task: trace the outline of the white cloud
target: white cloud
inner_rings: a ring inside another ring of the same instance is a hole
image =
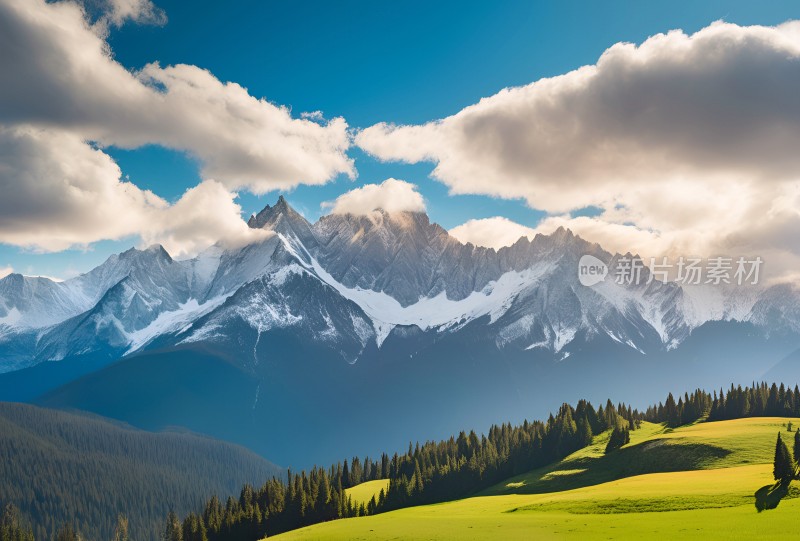
[[[7,266],[5,267],[0,267],[0,278],[2,278],[14,272],[14,270],[11,266]]]
[[[376,209],[382,209],[389,213],[402,211],[425,212],[425,204],[422,196],[417,190],[417,186],[406,181],[390,178],[379,184],[367,184],[340,195],[335,201],[323,203],[323,208],[328,208],[333,214],[344,214],[365,215]]]
[[[532,238],[537,234],[535,230],[512,221],[504,217],[497,216],[483,219],[472,219],[450,230],[450,234],[462,243],[471,243],[475,245],[498,249],[505,246],[510,246],[522,237]]]
[[[345,154],[350,144],[346,121],[338,117],[325,123],[293,118],[289,109],[250,95],[244,86],[219,80],[207,71],[191,65],[166,66],[151,63],[137,73],[131,73],[113,59],[107,41],[91,28],[80,5],[70,2],[46,3],[42,0],[0,0],[0,72],[4,73],[0,91],[0,124],[24,124],[67,130],[101,144],[132,148],[152,143],[187,152],[200,159],[204,176],[216,179],[232,189],[246,188],[258,193],[305,184],[323,184],[341,173],[355,177],[353,161]],[[147,15],[150,2],[113,0],[111,13],[119,20]]]
[[[167,18],[165,12],[153,4],[152,0],[108,0],[108,11],[106,16],[110,23],[120,27],[124,22],[129,20],[135,23],[142,24],[150,24],[161,25],[166,24]]]
[[[230,192],[220,183],[208,180],[187,191],[177,202],[155,216],[150,226],[143,224],[140,230],[143,245],[158,243],[163,245],[171,255],[178,257],[193,255],[208,246],[218,242],[226,247],[235,247],[266,238],[271,232],[259,229],[251,229],[241,217],[241,207],[235,201],[236,195]]]
[[[706,254],[729,250],[759,251],[772,244],[777,260],[800,252],[792,224],[796,223],[795,186],[800,174],[800,99],[800,21],[773,27],[744,27],[719,22],[690,35],[677,31],[651,37],[640,45],[620,43],[607,50],[596,64],[522,87],[506,89],[443,120],[412,126],[376,125],[359,132],[355,141],[361,148],[383,160],[436,163],[432,176],[449,186],[452,193],[472,193],[523,199],[532,207],[555,215],[539,227],[561,222],[616,246],[622,237],[645,252],[686,252]],[[594,218],[570,218],[569,213],[588,206],[600,207],[602,213]]]
[[[128,21],[137,24],[144,24],[162,26],[167,22],[167,14],[150,0],[106,0],[100,3],[103,11],[96,21],[92,26],[93,31],[102,37],[107,36],[111,27],[120,27]]]
[[[108,29],[129,22],[162,24],[166,16],[149,0],[106,0],[106,10],[93,26],[79,2],[59,2],[0,0],[0,74],[0,194],[0,242],[45,251],[57,251],[102,240],[137,236],[145,243],[160,242],[174,255],[188,255],[215,242],[234,244],[250,241],[264,233],[251,231],[242,219],[234,190],[246,188],[256,193],[293,187],[299,184],[323,184],[341,173],[355,177],[353,162],[346,154],[350,141],[347,125],[340,117],[326,122],[319,113],[303,119],[293,118],[289,109],[252,96],[239,84],[222,82],[205,70],[189,65],[163,66],[153,63],[134,74],[114,60],[106,38]],[[101,149],[110,145],[133,149],[151,143],[189,153],[199,159],[205,180],[172,205],[155,194],[122,180],[119,166]]]
[[[0,129],[0,202],[0,242],[45,251],[56,251],[105,239],[116,239],[139,234],[146,243],[161,242],[172,255],[191,254],[219,240],[236,243],[251,239],[260,233],[250,230],[241,218],[241,209],[234,201],[234,195],[218,182],[206,181],[186,192],[174,206],[154,194],[122,180],[119,167],[107,154],[87,144],[72,133],[26,127]]]
[[[533,239],[537,234],[550,235],[559,228],[569,229],[575,234],[588,241],[598,243],[605,249],[613,253],[637,253],[643,256],[657,257],[663,255],[670,255],[673,239],[663,239],[657,234],[629,225],[610,223],[601,219],[586,216],[574,217],[563,215],[547,217],[533,228],[522,225],[500,216],[483,219],[473,219],[451,229],[449,233],[461,242],[497,249],[512,245],[522,237]]]
[[[525,197],[531,206],[557,213],[593,205],[607,206],[625,198],[633,182],[643,186],[684,178],[726,182],[733,178],[784,180],[795,178],[800,156],[795,150],[800,144],[800,103],[795,97],[800,80],[800,23],[794,22],[772,28],[716,23],[691,36],[678,31],[652,37],[639,46],[619,43],[606,51],[597,64],[522,87],[506,89],[446,119],[419,126],[394,126],[382,123],[362,131],[355,140],[362,148],[382,159],[415,162],[431,160],[437,164],[433,176],[449,185],[454,193],[482,193],[504,197]]]

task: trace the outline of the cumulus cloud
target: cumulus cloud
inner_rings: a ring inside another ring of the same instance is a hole
[[[241,217],[235,191],[242,188],[257,193],[304,184],[322,184],[343,173],[355,177],[353,162],[345,153],[350,145],[347,123],[339,117],[326,122],[320,113],[293,119],[290,109],[253,96],[239,84],[221,81],[208,71],[189,65],[162,66],[154,62],[133,73],[114,60],[106,38],[108,29],[127,22],[163,24],[167,17],[149,0],[103,0],[104,11],[93,25],[82,5],[74,1],[57,2],[0,0],[0,72],[4,73],[0,93],[0,237],[2,243],[52,252],[101,240],[137,237],[144,243],[160,242],[174,255],[189,255],[213,243],[236,244],[251,241],[264,233],[251,231]],[[133,148],[153,144],[189,153],[200,161],[204,182],[186,192],[174,205],[122,178],[119,167],[102,148],[112,145],[123,148]]]
[[[2,278],[14,272],[14,270],[11,266],[7,266],[5,267],[0,267],[0,278]]]
[[[800,99],[800,22],[789,22],[775,27],[741,26],[719,22],[690,35],[677,31],[653,36],[639,46],[623,42],[608,49],[594,65],[517,88],[506,89],[447,118],[421,125],[399,126],[381,123],[359,132],[355,143],[381,160],[436,163],[432,176],[449,186],[452,193],[471,193],[526,200],[529,206],[549,212],[554,216],[541,227],[563,221],[593,237],[613,242],[616,233],[651,252],[659,250],[710,253],[731,249],[760,250],[769,242],[800,254],[791,225],[796,216],[793,195],[800,165]],[[594,218],[570,218],[570,212],[589,206],[599,207],[602,213]]]
[[[800,105],[795,94],[800,82],[800,23],[793,22],[772,28],[716,23],[690,36],[678,31],[652,37],[640,45],[618,44],[605,51],[597,64],[522,87],[507,89],[443,120],[419,126],[377,125],[362,131],[355,140],[361,147],[383,160],[435,161],[434,177],[448,184],[455,193],[484,193],[504,197],[524,197],[534,207],[557,212],[595,205],[607,205],[623,198],[633,182],[649,185],[681,178],[712,177],[724,182],[733,177],[783,180],[795,178],[800,158],[795,150],[800,143]]]
[[[250,95],[244,87],[232,82],[222,82],[207,71],[191,65],[161,66],[153,62],[134,74],[113,59],[107,41],[91,28],[80,5],[70,2],[46,3],[42,0],[17,1],[0,0],[0,69],[5,84],[0,85],[0,124],[26,124],[72,131],[87,140],[127,148],[156,144],[190,153],[201,161],[204,176],[217,179],[231,189],[246,188],[256,193],[288,188],[301,184],[323,184],[341,173],[355,177],[354,162],[345,154],[350,144],[346,121],[338,117],[324,123],[315,118],[293,118],[289,109]],[[111,12],[114,21],[150,17],[154,8],[150,2],[139,0],[113,0]]]
[[[144,224],[138,229],[144,245],[158,243],[163,245],[171,255],[178,257],[193,255],[212,244],[218,243],[227,248],[239,247],[245,244],[258,241],[272,235],[270,231],[259,229],[251,229],[241,217],[242,208],[235,200],[236,195],[230,192],[221,183],[208,179],[196,187],[189,189],[177,202],[150,218],[154,221],[148,225]]]
[[[234,195],[218,182],[206,181],[189,191],[173,205],[152,193],[122,180],[120,169],[110,156],[86,143],[72,133],[26,127],[0,128],[0,211],[0,242],[45,251],[56,251],[105,239],[117,239],[138,234],[147,243],[160,242],[174,255],[191,254],[219,240],[235,243],[253,239],[255,234],[241,218],[241,210],[234,200]]]
[[[484,219],[472,219],[450,230],[451,235],[463,243],[471,243],[475,245],[498,249],[505,246],[510,246],[522,237],[532,238],[537,232],[532,228],[527,227],[503,217],[498,216]]]
[[[402,211],[425,212],[425,205],[423,197],[417,190],[417,186],[406,181],[390,178],[379,184],[367,184],[343,194],[333,201],[323,203],[323,208],[329,209],[332,214],[344,214],[365,215],[377,209],[382,209],[389,213]]]
[[[512,245],[523,237],[531,239],[538,234],[549,235],[561,228],[568,229],[586,240],[600,244],[603,248],[613,253],[636,253],[643,256],[654,257],[665,255],[683,255],[683,253],[672,254],[674,239],[664,239],[658,234],[629,225],[611,223],[594,217],[561,215],[544,218],[536,227],[528,227],[500,216],[483,219],[473,219],[451,229],[449,233],[463,243],[470,242],[475,245],[497,249]]]

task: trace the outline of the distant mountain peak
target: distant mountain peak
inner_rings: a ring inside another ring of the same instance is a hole
[[[312,226],[305,217],[288,204],[285,198],[281,194],[274,206],[267,205],[258,213],[252,216],[248,221],[248,227],[255,229],[267,229],[289,238],[296,238],[307,248],[312,248],[316,246],[316,238],[312,230]]]
[[[143,249],[131,248],[119,254],[119,258],[125,260],[138,260],[145,256],[146,260],[150,257],[154,257],[158,259],[163,259],[170,262],[172,261],[172,257],[161,244],[155,243]]]
[[[248,221],[248,226],[257,229],[268,227],[270,228],[279,220],[281,216],[285,216],[293,220],[299,220],[308,223],[302,215],[297,212],[294,208],[290,206],[283,195],[280,195],[274,206],[266,205],[261,211],[256,214],[252,215]]]

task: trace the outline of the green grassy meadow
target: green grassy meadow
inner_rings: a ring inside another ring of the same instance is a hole
[[[788,418],[753,418],[710,423],[698,423],[672,430],[648,422],[631,434],[631,442],[608,456],[603,453],[609,433],[597,435],[591,445],[553,465],[511,478],[471,498],[439,504],[409,508],[377,515],[323,523],[283,534],[280,539],[583,539],[768,539],[780,537],[795,527],[800,511],[800,489],[795,481],[790,487],[774,487],[772,470],[775,436],[781,429],[787,443],[792,437],[785,428]],[[370,481],[347,491],[355,499],[368,498],[383,486]]]
[[[366,482],[360,484],[345,490],[346,495],[352,498],[354,502],[363,503],[368,503],[373,496],[377,499],[382,488],[385,492],[388,488],[389,482],[388,480],[375,480]]]

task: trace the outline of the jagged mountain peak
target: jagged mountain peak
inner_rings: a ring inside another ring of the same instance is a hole
[[[335,231],[339,234],[352,230],[357,240],[363,242],[366,236],[373,234],[395,237],[415,238],[417,236],[428,238],[443,236],[449,236],[446,230],[436,223],[430,221],[428,216],[425,212],[411,211],[397,211],[389,212],[379,208],[363,214],[345,213],[333,213],[322,217],[314,226],[315,231],[324,237]],[[453,240],[457,242],[455,238],[449,237]]]
[[[302,221],[309,225],[306,219],[290,205],[282,194],[272,207],[268,204],[260,211],[256,214],[252,215],[248,221],[248,226],[252,228],[272,228],[276,222],[282,218],[287,218],[293,221]]]
[[[0,279],[0,283],[2,283],[8,286],[17,285],[21,285],[24,281],[26,277],[19,273],[12,272]],[[32,279],[34,277],[28,277]]]
[[[173,260],[171,256],[167,250],[160,244],[156,243],[148,246],[146,248],[138,250],[139,253],[145,255],[150,255],[162,259],[166,260],[171,262]]]
[[[267,205],[258,213],[254,215],[247,221],[250,228],[271,230],[286,237],[296,239],[307,249],[314,249],[318,243],[311,225],[305,217],[289,205],[285,198],[281,194],[274,206]]]
[[[134,247],[118,254],[110,256],[101,266],[86,274],[89,274],[105,266],[118,266],[118,265],[139,267],[148,265],[154,261],[169,264],[174,262],[173,258],[161,244],[153,244],[144,248],[138,248]]]

